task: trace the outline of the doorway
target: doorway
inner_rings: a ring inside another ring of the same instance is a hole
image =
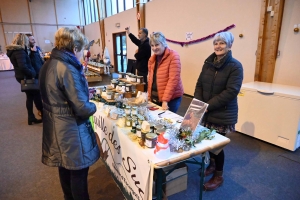
[[[115,71],[116,73],[121,72],[126,72],[127,68],[127,53],[126,36],[126,32],[122,32],[118,33],[114,33],[113,36],[114,55]]]

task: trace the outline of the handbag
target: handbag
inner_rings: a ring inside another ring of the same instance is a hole
[[[21,92],[31,91],[33,90],[37,90],[37,91],[39,90],[39,86],[38,79],[32,78],[33,79],[28,79],[24,78],[24,80],[21,80]]]

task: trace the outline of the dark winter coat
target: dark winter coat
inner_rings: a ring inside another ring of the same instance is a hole
[[[40,73],[40,89],[43,102],[43,125],[42,162],[46,165],[54,167],[63,167],[70,170],[78,170],[88,167],[94,163],[99,159],[100,154],[95,135],[93,131],[88,117],[92,115],[96,112],[96,107],[94,103],[89,102],[89,93],[85,78],[81,73],[82,69],[80,64],[73,59],[70,55],[56,49],[53,49],[49,60],[42,66]]]
[[[6,45],[7,55],[10,59],[11,62],[14,67],[15,75],[15,77],[19,83],[25,76],[27,79],[34,78],[38,78],[35,70],[32,65],[26,49],[25,49],[20,45],[8,45],[7,47]]]
[[[134,55],[136,59],[136,67],[139,72],[148,73],[148,61],[151,56],[151,48],[149,42],[149,38],[145,38],[147,39],[143,42],[142,42],[132,34],[130,32],[129,37],[134,44],[138,46],[138,52]]]
[[[229,51],[225,57],[217,64],[213,64],[214,58],[216,57],[215,53],[212,54],[206,59],[196,85],[194,97],[209,104],[207,109],[208,111],[205,115],[204,119],[208,122],[214,123],[220,125],[233,125],[237,123],[238,111],[237,96],[240,90],[242,84],[243,78],[243,68],[241,63],[232,57],[231,51]]]
[[[39,73],[39,72],[44,63],[44,60],[42,59],[39,50],[40,52],[40,48],[37,46],[36,48],[38,49],[35,51],[30,50],[30,54],[29,55],[32,65],[35,70],[37,74],[37,78]]]

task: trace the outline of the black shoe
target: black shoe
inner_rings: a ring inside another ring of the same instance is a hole
[[[32,119],[28,119],[28,125],[36,124],[41,123],[42,123],[42,119],[38,119],[34,118]]]

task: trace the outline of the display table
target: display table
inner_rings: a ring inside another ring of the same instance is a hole
[[[133,141],[127,136],[130,132],[130,128],[121,128],[115,125],[117,121],[109,118],[101,110],[101,103],[96,103],[98,108],[94,116],[94,129],[100,138],[101,156],[112,176],[124,195],[126,199],[135,199],[152,200],[153,175],[155,170],[158,170],[158,179],[156,182],[157,193],[158,193],[157,199],[162,199],[162,182],[160,174],[162,170],[161,168],[187,160],[198,155],[202,155],[202,161],[206,158],[204,153],[208,151],[213,151],[217,153],[231,141],[222,135],[216,134],[212,140],[204,140],[188,151],[185,151],[181,153],[171,152],[170,158],[164,159],[160,159],[155,156],[154,149],[140,146],[137,141]],[[171,119],[176,123],[175,121],[184,119],[182,117],[167,110],[161,117]],[[158,110],[150,112],[153,117],[158,117],[158,114],[162,112],[162,110]],[[203,175],[200,181],[200,199],[202,199],[202,195]],[[204,171],[204,163],[202,162],[202,174]]]
[[[11,63],[9,58],[5,57],[0,57],[0,70],[13,70],[13,65]]]

